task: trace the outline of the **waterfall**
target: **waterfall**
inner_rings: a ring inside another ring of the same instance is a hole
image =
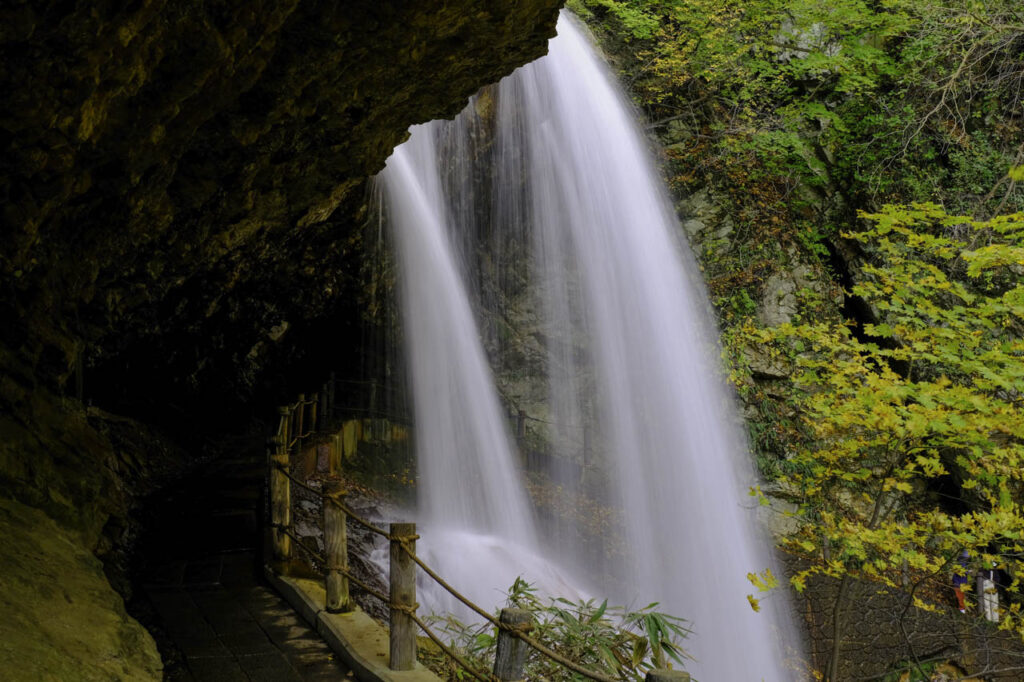
[[[403,277],[405,325],[417,423],[421,510],[433,527],[458,531],[463,553],[494,562],[501,546],[533,558],[515,569],[548,571],[553,583],[569,583],[537,558],[547,536],[547,552],[559,565],[575,567],[581,585],[589,560],[578,543],[553,541],[544,527],[535,528],[465,286],[468,277],[483,278],[472,244],[483,235],[500,233],[533,246],[522,276],[537,294],[536,306],[546,342],[547,412],[552,458],[601,472],[598,487],[606,504],[621,510],[625,549],[606,571],[589,571],[606,579],[595,590],[635,605],[658,601],[662,610],[690,619],[694,633],[683,645],[699,660],[687,666],[702,681],[789,680],[797,676],[784,665],[783,646],[799,647],[785,604],[777,597],[767,598],[762,613],[753,612],[745,596],[754,590],[745,576],[774,564],[746,491],[755,480],[737,412],[718,369],[719,352],[698,266],[682,240],[681,229],[629,104],[575,20],[564,11],[548,56],[516,71],[497,86],[491,106],[471,106],[455,121],[414,127],[410,141],[398,148],[382,174]],[[492,578],[491,592],[508,586],[488,568],[475,567],[476,581]],[[571,489],[580,477],[555,481]]]
[[[414,127],[410,140],[396,149],[381,176],[401,271],[402,304],[416,423],[421,539],[418,552],[466,595],[487,608],[500,604],[502,592],[519,576],[529,576],[545,594],[579,595],[579,590],[539,553],[533,518],[514,459],[504,419],[483,350],[449,232],[460,212],[443,195],[435,141],[444,126],[437,123]],[[465,619],[472,614],[450,596],[426,582],[422,602],[427,611],[451,612]],[[458,195],[467,200],[467,190]]]

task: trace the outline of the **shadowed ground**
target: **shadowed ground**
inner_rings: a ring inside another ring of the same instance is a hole
[[[258,446],[249,454],[237,459],[218,460],[205,465],[150,506],[151,518],[142,544],[140,578],[142,593],[136,601],[137,615],[153,633],[165,662],[165,679],[203,682],[333,680],[354,679],[350,671],[337,661],[323,640],[260,578],[258,572],[262,541],[260,523],[265,459]]]

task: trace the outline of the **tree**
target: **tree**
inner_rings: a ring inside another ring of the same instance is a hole
[[[862,216],[870,227],[845,236],[861,244],[868,260],[853,291],[874,309],[878,322],[857,328],[847,324],[807,322],[763,330],[748,324],[739,332],[747,344],[769,344],[777,360],[791,367],[797,408],[804,428],[779,482],[799,504],[799,529],[786,540],[790,548],[814,559],[810,567],[790,578],[799,591],[811,575],[822,574],[840,579],[839,603],[852,579],[860,579],[908,591],[908,600],[921,609],[937,608],[918,589],[929,581],[947,584],[957,558],[965,548],[978,562],[1001,561],[1013,581],[999,627],[1024,633],[1018,589],[1024,570],[1024,213],[982,221],[950,216],[937,205],[920,204]],[[829,679],[835,680],[841,659],[843,603],[837,604]],[[961,492],[955,502],[938,492],[950,481]],[[903,578],[908,571],[915,577],[908,589]]]
[[[625,59],[626,80],[656,126],[672,120],[690,126],[690,135],[701,141],[711,140],[715,153],[751,169],[748,156],[753,155],[766,174],[829,196],[840,193],[853,205],[934,200],[971,212],[980,201],[991,214],[1021,209],[1024,198],[996,169],[1024,162],[1020,122],[1024,84],[1024,21],[1018,0],[936,2],[932,0],[742,0],[570,0],[569,6],[598,26]]]

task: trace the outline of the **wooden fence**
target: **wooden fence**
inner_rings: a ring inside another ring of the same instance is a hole
[[[335,614],[355,609],[349,593],[352,584],[389,606],[389,633],[390,669],[398,671],[412,669],[415,664],[417,627],[472,677],[483,682],[522,680],[528,648],[532,648],[561,665],[586,678],[600,682],[621,682],[564,657],[530,636],[532,616],[527,610],[504,608],[497,618],[464,596],[440,576],[415,553],[417,537],[415,523],[391,523],[386,531],[358,514],[345,503],[345,492],[340,478],[342,453],[341,433],[332,433],[331,415],[338,412],[335,400],[335,382],[332,374],[332,381],[310,397],[301,394],[295,403],[279,408],[279,420],[269,456],[270,520],[273,559],[278,567],[288,566],[296,546],[325,566],[326,610]],[[449,593],[498,629],[497,651],[492,671],[478,671],[439,637],[417,614],[416,569],[421,570]],[[385,539],[390,543],[390,568],[389,591],[386,595],[355,576],[348,567],[347,528],[348,519]],[[306,546],[293,531],[291,491],[293,484],[321,500],[325,552],[319,553]],[[326,441],[328,448],[328,473],[321,491],[292,473],[292,460],[311,439]],[[683,671],[653,670],[646,673],[646,682],[687,682],[691,677]]]

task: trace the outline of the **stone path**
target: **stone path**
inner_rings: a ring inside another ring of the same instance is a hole
[[[259,562],[263,536],[259,525],[264,462],[261,454],[250,458],[214,461],[189,477],[151,506],[151,518],[140,550],[143,557],[142,587],[147,603],[143,621],[155,636],[165,661],[165,679],[184,682],[284,682],[354,680],[354,676],[335,657],[324,642],[261,578]]]

